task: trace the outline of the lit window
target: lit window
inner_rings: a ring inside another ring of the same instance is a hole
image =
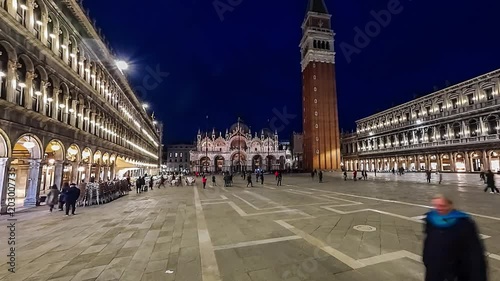
[[[487,89],[485,89],[485,95],[486,93],[487,100],[492,100],[493,98],[493,89],[491,88]]]

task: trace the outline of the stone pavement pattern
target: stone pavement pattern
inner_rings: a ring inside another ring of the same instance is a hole
[[[500,243],[496,242],[500,236],[500,196],[482,192],[481,186],[472,184],[424,184],[408,177],[403,180],[388,175],[366,181],[343,181],[338,174],[329,174],[321,184],[304,175],[284,176],[283,186],[277,187],[273,176],[266,176],[264,185],[254,183],[254,188],[245,188],[247,182],[237,177],[233,187],[210,187],[204,190],[199,187],[167,187],[138,195],[134,193],[103,206],[79,208],[76,216],[65,217],[62,212],[49,213],[45,206],[16,214],[16,273],[9,273],[6,261],[7,249],[7,216],[0,217],[0,280],[159,280],[204,281],[343,280],[347,281],[364,280],[384,281],[391,280],[423,280],[424,268],[420,261],[423,234],[420,216],[427,211],[430,199],[436,193],[453,193],[458,207],[474,214],[489,254],[490,280],[500,280]]]

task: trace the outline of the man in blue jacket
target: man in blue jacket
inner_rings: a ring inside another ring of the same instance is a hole
[[[423,255],[423,261],[426,268],[426,277],[425,281],[487,281],[487,267],[485,257],[484,248],[479,236],[475,223],[469,215],[453,208],[453,201],[442,195],[437,195],[432,201],[434,209],[427,214],[425,222],[425,236]]]

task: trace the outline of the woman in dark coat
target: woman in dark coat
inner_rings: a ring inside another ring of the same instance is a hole
[[[451,200],[443,196],[436,196],[433,200],[434,210],[428,213],[426,217],[424,249],[423,254],[423,261],[426,268],[426,281],[486,281],[487,277],[486,268],[487,268],[483,246],[478,234],[475,223],[469,215],[453,208],[453,204]]]
[[[58,207],[59,211],[63,211],[63,208],[66,201],[65,199],[67,191],[70,189],[70,186],[68,182],[64,182],[60,193],[59,200],[59,205]]]
[[[51,189],[47,195],[47,199],[46,204],[50,207],[49,211],[52,212],[55,204],[56,205],[57,205],[59,200],[60,191],[58,189],[57,185],[54,184],[51,188]]]

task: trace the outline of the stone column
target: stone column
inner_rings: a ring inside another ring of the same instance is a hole
[[[25,20],[28,30],[34,34],[34,27],[36,23],[35,24],[34,13],[34,1],[32,0],[26,2],[28,8],[26,11],[26,18]]]
[[[83,126],[84,120],[83,121],[84,115],[84,111],[83,100],[80,100],[80,106],[78,108],[77,113],[76,111],[77,117],[76,115],[77,120],[78,128],[82,130],[83,130]]]
[[[8,179],[8,171],[10,162],[10,158],[0,158],[0,214],[5,214],[7,211],[7,205],[6,198],[7,200]]]
[[[441,155],[438,154],[437,157],[437,169],[438,171],[442,171],[443,170],[442,167],[442,162]]]
[[[108,167],[107,165],[103,167],[103,180],[106,181],[108,180],[108,176],[109,166]]]
[[[58,120],[59,113],[60,109],[58,106],[59,97],[60,93],[60,88],[59,90],[58,85],[53,85],[53,90],[52,97],[53,99],[49,106],[52,106],[52,118]]]
[[[78,183],[78,174],[79,174],[78,170],[79,166],[77,162],[73,162],[71,163],[72,167],[70,179],[70,183]]]
[[[30,110],[32,109],[32,106],[33,102],[32,102],[34,94],[33,91],[33,85],[34,73],[28,71],[26,74],[25,83],[26,87],[23,88],[23,93],[24,107]]]
[[[33,159],[29,160],[30,164],[26,186],[26,197],[24,201],[24,206],[29,207],[36,206],[38,202],[38,196],[40,179],[42,167],[41,166],[41,159]]]
[[[451,172],[456,172],[456,159],[455,161],[456,156],[453,152],[452,154],[451,152],[450,157]]]
[[[483,150],[482,152],[483,156],[482,162],[483,160],[483,164],[481,168],[481,169],[485,171],[489,170],[490,168],[489,156],[487,155],[487,151]]]
[[[464,157],[464,161],[466,172],[470,172],[471,170],[471,162],[469,157],[469,153],[466,151],[465,150]]]
[[[15,90],[17,82],[16,76],[17,66],[17,62],[13,60],[9,60],[7,66],[6,87],[6,97],[7,101],[9,101],[13,103],[15,103]]]
[[[62,185],[63,173],[63,161],[59,160],[57,160],[54,165],[54,184],[60,189]]]

